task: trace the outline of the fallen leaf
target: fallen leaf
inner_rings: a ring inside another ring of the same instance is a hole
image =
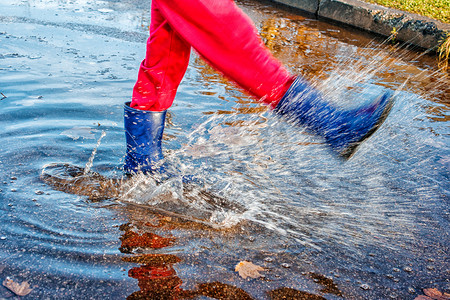
[[[20,284],[15,282],[11,279],[10,278],[6,278],[3,282],[3,285],[14,293],[19,296],[25,296],[29,294],[32,290],[29,285],[28,282],[25,281]]]
[[[236,273],[237,271],[241,277],[245,279],[248,277],[255,278],[261,277],[261,275],[258,271],[264,271],[264,268],[247,261],[241,261],[236,265],[235,269]]]
[[[429,297],[433,298],[437,298],[442,297],[442,293],[438,290],[435,288],[428,288],[423,290],[424,294],[428,296]]]
[[[434,288],[429,288],[427,289],[423,289],[423,291],[425,295],[420,295],[413,300],[450,300],[450,298],[448,294],[440,292],[438,289]]]

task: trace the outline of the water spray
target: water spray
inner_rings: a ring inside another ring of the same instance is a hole
[[[94,158],[96,154],[97,150],[97,149],[100,145],[101,141],[104,136],[106,136],[106,132],[104,131],[102,131],[101,135],[97,142],[96,146],[95,146],[91,155],[88,161],[85,166],[84,173],[84,175],[87,175],[90,171],[92,167]]]

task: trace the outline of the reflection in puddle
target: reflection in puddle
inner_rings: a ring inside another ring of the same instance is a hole
[[[132,205],[140,205],[149,206],[156,210],[164,212],[169,215],[204,224],[214,227],[218,226],[217,221],[217,214],[221,212],[225,214],[229,212],[243,213],[245,208],[201,187],[194,184],[186,184],[182,182],[182,176],[170,178],[164,182],[160,182],[149,176],[138,174],[132,177],[108,178],[96,172],[90,171],[87,167],[83,168],[67,164],[60,164],[55,163],[44,166],[40,178],[47,184],[60,191],[82,196],[87,196],[90,201],[113,200],[119,199],[128,202]],[[176,189],[179,189],[179,194],[175,193]]]
[[[174,266],[183,260],[176,255],[168,253],[161,253],[161,251],[171,252],[178,246],[176,237],[170,234],[171,231],[184,230],[193,231],[198,230],[203,233],[218,230],[211,227],[203,227],[204,222],[193,221],[189,215],[184,215],[178,220],[171,211],[167,211],[167,216],[151,212],[151,207],[138,207],[132,205],[126,209],[129,215],[130,222],[121,225],[119,229],[123,232],[120,238],[121,243],[119,251],[128,255],[121,259],[125,262],[140,265],[132,268],[128,271],[128,276],[137,280],[140,290],[132,293],[126,299],[191,299],[200,296],[204,296],[216,299],[254,299],[242,289],[229,284],[219,282],[197,283],[195,288],[189,290],[181,288],[183,282],[177,274]],[[94,196],[90,198],[96,201],[110,197],[117,197],[120,189],[120,181],[106,178],[94,172],[85,173],[83,169],[65,164],[59,165],[53,164],[44,168],[41,178],[47,183],[58,189],[67,193],[73,193],[86,196],[95,191]],[[282,288],[267,292],[271,299],[285,299],[289,297],[296,299],[326,299],[320,296],[287,288]],[[316,282],[325,287],[320,292],[341,296],[342,294],[332,280],[322,275],[316,274],[307,274]],[[236,228],[227,231],[235,235],[240,230]],[[107,191],[104,195],[98,194]]]
[[[137,280],[140,290],[132,293],[126,299],[197,299],[200,295],[214,299],[225,299],[248,300],[255,299],[242,289],[235,286],[217,281],[201,283],[197,283],[192,289],[183,288],[183,281],[176,273],[176,265],[183,260],[176,255],[160,252],[176,252],[177,240],[169,234],[171,230],[179,230],[182,226],[169,217],[158,215],[153,215],[149,218],[148,213],[146,220],[138,217],[135,224],[129,223],[124,224],[119,228],[125,233],[120,237],[121,243],[120,251],[129,254],[121,259],[126,262],[139,265],[128,270],[128,276]],[[280,288],[266,292],[270,299],[303,299],[307,300],[326,299],[320,296],[290,288]],[[343,296],[332,280],[321,275],[315,274],[310,274],[319,284],[324,286],[321,292],[334,294],[338,296]],[[164,237],[153,232],[155,230],[165,233],[169,237]],[[130,218],[134,219],[141,214],[135,215],[130,209]],[[138,254],[144,252],[152,252],[154,251],[159,253],[152,253]],[[190,228],[191,231],[195,226]]]
[[[90,171],[86,173],[84,168],[67,164],[51,164],[44,166],[41,176],[42,180],[56,189],[64,192],[83,196],[87,196],[90,201],[98,201],[108,199],[113,199],[118,197],[120,193],[122,180],[109,179],[98,173]]]

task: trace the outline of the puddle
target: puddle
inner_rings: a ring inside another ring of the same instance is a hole
[[[144,55],[150,6],[149,1],[76,1],[26,0],[18,2],[6,0],[0,6],[0,125],[0,210],[0,280],[10,278],[16,282],[28,281],[32,290],[28,298],[139,299],[197,298],[238,299],[412,299],[426,287],[448,292],[449,212],[449,81],[438,69],[435,57],[394,46],[367,34],[338,27],[259,2],[242,0],[239,4],[255,23],[265,43],[290,70],[304,75],[340,106],[352,106],[386,89],[395,91],[397,100],[391,114],[381,129],[364,144],[349,162],[343,162],[332,155],[320,139],[275,117],[208,66],[194,53],[170,113],[163,144],[166,161],[176,168],[176,177],[161,186],[146,176],[124,183],[121,171],[125,150],[122,104],[130,97],[139,64]],[[264,268],[259,279],[241,278],[234,268],[242,260]],[[182,175],[193,175],[202,179],[202,185],[186,189],[181,180]],[[50,185],[40,174],[51,166],[58,176]],[[12,297],[11,292],[1,286],[0,298]]]

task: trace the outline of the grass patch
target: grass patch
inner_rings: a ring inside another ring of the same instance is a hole
[[[414,13],[432,18],[440,21],[446,23],[450,23],[450,0],[364,0],[364,1],[381,5],[392,8],[398,9],[409,12]]]
[[[444,38],[442,43],[438,49],[439,63],[439,67],[444,71],[448,71],[450,68],[449,68],[450,48],[450,34],[448,34],[446,39],[445,40]]]

